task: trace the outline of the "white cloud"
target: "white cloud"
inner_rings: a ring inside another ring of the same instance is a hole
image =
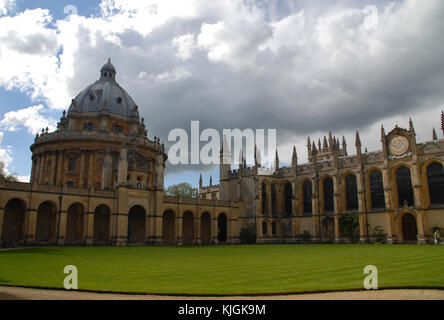
[[[0,17],[0,86],[9,89],[17,88],[29,94],[35,101],[36,106],[5,114],[1,123],[3,130],[17,130],[23,126],[33,133],[53,122],[45,119],[45,109],[38,108],[41,103],[50,108],[66,108],[75,95],[98,78],[100,67],[110,55],[117,70],[117,80],[140,105],[141,115],[150,121],[149,134],[166,138],[169,129],[188,126],[190,120],[198,119],[208,128],[278,128],[278,144],[290,147],[297,141],[298,152],[304,153],[306,135],[323,135],[322,130],[346,134],[351,147],[354,130],[361,129],[363,141],[367,131],[389,119],[422,113],[435,118],[434,110],[444,99],[442,90],[444,45],[438,40],[442,37],[444,4],[440,0],[391,2],[379,1],[377,8],[340,0],[331,5],[305,0],[294,10],[291,1],[243,1],[233,0],[219,1],[197,0],[184,1],[162,0],[139,1],[121,0],[103,0],[98,15],[89,17],[73,16],[67,19],[54,21],[49,11],[40,9],[25,11],[13,17]],[[419,121],[418,126],[429,132],[427,121]],[[379,141],[378,133],[371,132],[372,140]],[[279,154],[284,162],[285,154]]]
[[[29,133],[34,134],[38,133],[42,128],[48,127],[50,131],[55,130],[55,121],[47,118],[41,113],[44,109],[44,105],[37,105],[15,111],[11,111],[4,114],[3,118],[0,122],[0,128],[12,132],[18,131],[22,127],[26,127]]]
[[[11,164],[13,160],[12,155],[12,147],[10,146],[4,146],[2,145],[4,133],[2,132],[0,132],[0,160],[4,163],[5,167],[5,169],[4,167],[6,173],[9,173],[8,168],[9,164]]]
[[[9,14],[8,13],[8,10],[10,10],[15,7],[15,0],[0,0],[0,16]]]
[[[173,46],[177,47],[177,52],[176,54],[179,59],[183,61],[190,59],[193,53],[196,48],[196,42],[193,34],[187,34],[174,38],[172,42]]]

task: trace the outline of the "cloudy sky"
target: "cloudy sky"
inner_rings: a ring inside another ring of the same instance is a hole
[[[379,133],[382,122],[388,132],[397,124],[407,128],[409,116],[414,120],[418,142],[431,140],[433,126],[441,139],[440,114],[444,104],[444,0],[371,1],[340,0],[336,1],[292,0],[128,0],[60,1],[0,0],[0,158],[6,162],[8,170],[28,180],[31,164],[29,147],[40,127],[54,128],[63,111],[77,93],[98,79],[100,68],[110,56],[117,69],[117,80],[135,100],[148,125],[149,137],[160,136],[164,142],[173,128],[189,129],[191,120],[199,120],[201,129],[276,128],[279,156],[283,165],[290,163],[292,146],[296,145],[300,162],[306,162],[306,136],[316,139],[332,131],[334,135],[347,138],[349,153],[354,153],[354,131],[359,130],[362,143],[371,151],[381,150]],[[184,180],[197,185],[199,172],[204,171],[204,184],[213,174],[213,182],[218,180],[217,168],[210,166],[167,166],[166,185]]]

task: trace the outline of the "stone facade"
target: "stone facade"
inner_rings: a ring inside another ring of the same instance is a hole
[[[372,242],[376,240],[376,228],[387,234],[387,243],[431,243],[433,239],[432,227],[444,227],[444,139],[439,139],[433,128],[433,140],[425,143],[417,143],[413,123],[410,119],[408,130],[396,127],[388,133],[381,127],[381,136],[382,151],[374,152],[363,151],[358,131],[355,140],[356,155],[348,156],[345,138],[340,145],[339,139],[330,135],[318,141],[318,146],[308,138],[308,163],[299,165],[296,151],[294,147],[291,166],[280,168],[277,153],[275,169],[262,168],[256,159],[256,166],[247,167],[243,161],[237,170],[229,170],[225,165],[221,165],[220,200],[237,200],[243,203],[243,228],[250,227],[257,231],[256,239],[258,243],[277,242],[295,242],[308,241],[304,235],[310,234],[312,242],[346,242],[350,241],[341,232],[340,217],[346,214],[355,214],[359,219],[359,242]],[[444,113],[441,113],[442,129],[444,133]]]
[[[277,153],[275,169],[262,168],[257,158],[253,167],[247,167],[243,161],[237,170],[231,169],[229,151],[221,149],[220,184],[203,187],[201,179],[199,199],[166,196],[164,192],[165,148],[159,138],[149,139],[144,119],[139,117],[138,107],[127,93],[115,82],[116,70],[109,60],[101,69],[99,80],[85,89],[73,100],[68,113],[64,112],[55,132],[42,130],[31,147],[32,155],[31,183],[8,182],[0,177],[0,246],[35,245],[111,245],[240,243],[242,234],[251,233],[258,243],[279,242],[295,243],[306,241],[309,233],[312,242],[348,242],[341,232],[340,219],[344,214],[354,213],[359,217],[359,241],[364,242],[375,241],[374,230],[378,225],[383,228],[389,243],[432,242],[431,228],[435,226],[444,227],[444,141],[433,132],[433,141],[417,144],[412,120],[407,130],[397,127],[387,134],[381,129],[382,152],[363,152],[358,132],[355,141],[356,155],[348,156],[346,143],[330,135],[316,144],[308,140],[308,163],[300,165],[294,148],[291,166],[280,168]],[[444,112],[441,116],[444,131]]]
[[[31,183],[23,183],[6,181],[0,177],[0,246],[33,245],[83,245],[174,244],[231,243],[239,241],[238,219],[241,205],[237,202],[169,197],[164,194],[164,173],[167,157],[164,146],[156,136],[153,140],[148,138],[144,119],[139,117],[138,107],[126,92],[115,80],[116,70],[109,60],[100,71],[100,79],[80,93],[72,102],[68,113],[64,112],[55,132],[43,129],[31,147],[32,155]]]

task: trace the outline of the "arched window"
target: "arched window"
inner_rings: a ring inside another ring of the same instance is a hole
[[[385,207],[385,202],[384,191],[382,174],[379,170],[375,170],[371,172],[369,176],[370,190],[371,203],[372,209],[384,209]]]
[[[272,233],[274,236],[277,232],[277,227],[276,222],[272,222]]]
[[[291,216],[292,214],[292,201],[293,195],[292,184],[290,183],[286,183],[288,184],[285,184],[285,207],[285,215],[287,216]]]
[[[272,199],[271,197],[272,203],[272,216],[276,216],[276,188],[274,184],[272,184],[271,187],[271,195]]]
[[[334,191],[333,180],[332,178],[325,178],[323,182],[323,191],[324,205],[324,209],[325,213],[333,213],[334,211],[334,199],[333,195]]]
[[[411,180],[410,168],[403,166],[396,171],[396,179],[398,191],[398,199],[399,207],[403,207],[405,202],[407,202],[408,206],[413,206],[414,204],[413,190]]]
[[[305,214],[312,214],[312,185],[311,181],[305,181],[303,185],[303,207],[304,205],[303,212]]]
[[[353,210],[358,210],[359,206],[358,204],[357,187],[356,177],[354,174],[350,174],[345,177],[346,201],[348,211]]]
[[[267,197],[266,184],[264,183],[262,183],[262,214],[266,214],[267,212]]]
[[[427,168],[428,188],[429,186],[430,203],[431,205],[440,204],[444,204],[444,172],[443,165],[436,162],[432,162]]]
[[[267,223],[265,221],[263,222],[262,223],[262,231],[263,235],[267,235],[268,233]]]

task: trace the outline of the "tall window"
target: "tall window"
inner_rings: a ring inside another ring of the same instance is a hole
[[[398,192],[398,197],[399,207],[403,207],[406,200],[409,207],[414,205],[413,187],[412,189],[411,177],[410,168],[403,166],[396,171],[396,177]]]
[[[333,179],[331,178],[325,178],[323,184],[323,191],[324,205],[324,209],[325,213],[330,213],[334,212],[334,200],[333,191],[334,193]]]
[[[264,183],[262,183],[262,214],[266,214],[267,212],[267,197],[266,184]]]
[[[272,233],[274,236],[277,232],[276,222],[272,222]]]
[[[358,204],[357,187],[356,176],[352,174],[350,174],[346,176],[345,180],[346,198],[347,210],[358,210],[359,206]]]
[[[69,164],[68,171],[71,172],[75,172],[76,166],[76,158],[74,157],[70,158],[69,159]]]
[[[276,216],[276,188],[274,184],[272,184],[271,187],[271,195],[272,199],[271,197],[272,203],[271,203],[272,205],[272,216]]]
[[[263,235],[267,235],[268,233],[267,227],[267,223],[265,222],[266,221],[262,222],[262,231]]]
[[[285,215],[287,216],[291,216],[292,214],[292,200],[293,194],[292,187],[291,183],[287,183],[286,185],[285,183]]]
[[[439,163],[433,162],[427,168],[427,173],[430,201],[431,205],[438,204],[444,204],[444,170],[443,165]]]
[[[311,181],[305,181],[303,185],[303,207],[304,205],[303,212],[305,214],[312,214],[312,185]]]
[[[385,207],[385,202],[384,191],[382,173],[378,170],[373,170],[369,176],[370,190],[371,203],[372,209],[384,209]]]

